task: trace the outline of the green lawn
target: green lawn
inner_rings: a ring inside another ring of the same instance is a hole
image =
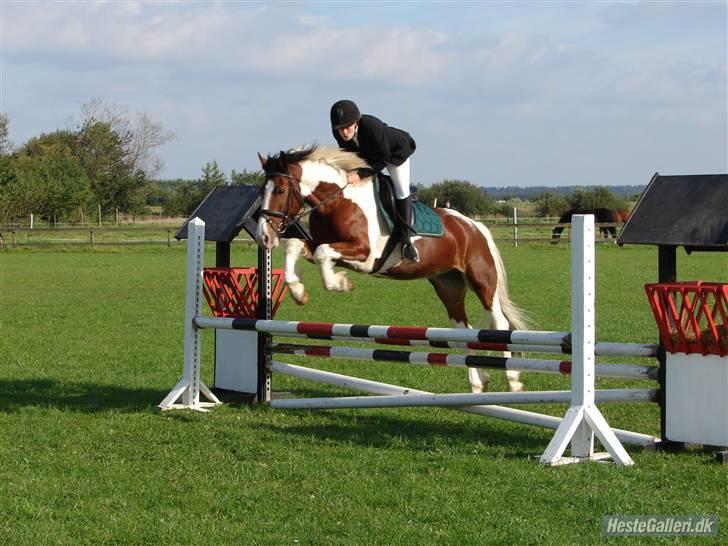
[[[0,544],[58,544],[601,544],[601,519],[604,514],[702,514],[722,517],[720,537],[700,541],[718,544],[728,540],[727,471],[702,452],[673,454],[630,451],[638,466],[626,469],[609,464],[590,464],[543,469],[537,462],[551,436],[551,431],[434,408],[324,412],[282,412],[263,407],[222,406],[207,414],[156,411],[156,406],[181,376],[184,251],[178,247],[106,247],[92,251],[4,250],[0,254]],[[304,266],[311,303],[301,308],[286,300],[278,319],[389,324],[450,326],[427,281],[404,283],[352,276],[356,290],[350,294],[324,293],[315,268]],[[597,255],[597,328],[600,341],[655,342],[657,332],[641,286],[656,279],[656,252],[653,248],[600,246]],[[534,329],[566,330],[569,325],[569,246],[502,248],[513,299],[530,313]],[[426,390],[452,392],[468,390],[465,370],[389,364],[320,360],[308,365]],[[680,254],[677,269],[680,278],[728,282],[728,260],[725,254]],[[609,405],[601,408],[612,426],[658,434],[658,408],[645,405]],[[312,395],[339,393],[337,389],[287,378],[274,378],[274,388]],[[568,380],[559,376],[523,374],[528,390],[568,388]],[[212,384],[212,333],[204,336],[204,379]],[[237,245],[232,255],[235,266],[255,264],[253,251]],[[640,382],[600,379],[599,387],[645,386]],[[493,373],[493,390],[505,389],[504,374]],[[565,406],[541,406],[535,409],[561,415]],[[641,542],[695,542],[672,537]],[[480,317],[473,298],[468,304],[474,318]],[[212,263],[213,246],[208,246],[208,261]]]

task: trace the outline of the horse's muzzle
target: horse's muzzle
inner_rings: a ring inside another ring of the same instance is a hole
[[[259,221],[255,239],[259,246],[267,250],[271,250],[279,244],[279,237],[272,228],[269,222],[262,216]]]

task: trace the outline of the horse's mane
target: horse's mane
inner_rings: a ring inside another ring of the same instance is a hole
[[[269,155],[266,163],[264,169],[266,173],[273,173],[287,170],[285,166],[294,163],[299,163],[305,161],[319,161],[328,165],[338,170],[350,171],[361,168],[367,168],[370,166],[358,154],[337,148],[327,147],[321,147],[315,144],[310,147],[302,149],[293,149],[285,152],[283,151],[273,156]]]

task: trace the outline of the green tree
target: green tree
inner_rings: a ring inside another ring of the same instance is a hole
[[[49,221],[55,218],[65,218],[81,209],[89,210],[92,205],[93,197],[89,182],[77,158],[65,153],[60,149],[48,146],[39,153],[30,154],[24,153],[18,154],[12,161],[13,174],[11,185],[5,188],[14,203],[14,212],[17,217],[32,212]]]
[[[571,193],[567,197],[569,208],[582,209],[608,208],[615,210],[620,210],[628,208],[626,200],[612,193],[607,187],[602,186],[598,186],[588,190],[584,188],[578,188]]]
[[[104,102],[95,97],[81,107],[83,118],[80,127],[91,126],[99,122],[107,126],[117,135],[124,152],[124,158],[131,173],[143,172],[146,179],[154,178],[160,171],[163,165],[162,161],[156,154],[156,149],[168,142],[176,138],[174,133],[165,130],[160,122],[156,122],[145,112],[137,112],[135,116],[131,115],[125,107]]]
[[[218,186],[224,185],[227,183],[227,179],[223,172],[219,168],[218,163],[214,160],[211,162],[207,162],[202,169],[202,177],[200,180],[202,187],[202,189],[205,195]]]
[[[569,204],[562,194],[555,192],[546,192],[535,198],[536,210],[536,214],[543,217],[552,216],[559,217],[569,208]]]
[[[233,169],[230,177],[232,185],[251,185],[258,186],[262,185],[265,180],[265,174],[259,170],[250,172],[244,169],[239,173]]]
[[[489,214],[494,210],[495,204],[493,200],[487,196],[487,193],[477,186],[467,181],[446,179],[427,188],[419,188],[417,192],[419,199],[424,202],[429,204],[433,204],[436,198],[439,207],[444,207],[446,202],[450,202],[451,207],[468,216]]]
[[[189,216],[205,197],[211,191],[216,187],[227,183],[227,179],[220,169],[216,161],[207,162],[202,169],[202,177],[195,181],[180,181],[170,188],[162,198],[162,211],[164,215],[171,216]]]
[[[90,121],[83,126],[77,135],[75,143],[75,154],[79,159],[86,175],[89,179],[98,204],[101,205],[103,211],[110,212],[117,208],[125,212],[141,213],[146,205],[146,194],[150,192],[144,173],[138,170],[134,171],[128,159],[120,136],[113,130],[109,124],[97,121]]]
[[[12,147],[9,138],[9,120],[7,114],[0,112],[0,157],[9,155],[11,151]]]

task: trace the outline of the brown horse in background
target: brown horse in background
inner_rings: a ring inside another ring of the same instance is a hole
[[[588,215],[594,215],[596,224],[605,223],[624,223],[630,215],[630,210],[620,210],[616,211],[608,208],[595,208],[593,209],[570,209],[560,217],[559,224],[570,224],[573,216],[585,214]],[[617,230],[615,226],[600,226],[599,228],[604,238],[612,237],[616,239],[617,235]],[[551,244],[557,244],[565,227],[564,225],[560,225],[555,227],[552,233]]]
[[[402,260],[398,244],[394,251],[382,256],[391,234],[378,205],[371,177],[353,184],[347,182],[347,172],[367,165],[358,155],[338,149],[313,147],[260,158],[266,177],[262,190],[262,201],[256,239],[261,248],[271,249],[279,244],[280,236],[291,223],[308,214],[312,241],[285,238],[284,279],[294,300],[301,305],[307,302],[308,294],[296,265],[299,256],[319,265],[322,279],[326,290],[350,291],[353,285],[344,271],[335,271],[334,266],[340,266],[360,273],[401,280],[425,278],[430,282],[455,326],[469,328],[471,324],[466,313],[465,300],[467,289],[472,290],[480,301],[486,317],[486,328],[501,330],[526,330],[523,312],[512,303],[508,294],[505,269],[499,252],[488,229],[483,225],[451,209],[434,209],[444,228],[442,237],[411,237],[420,255],[419,263]],[[489,377],[484,369],[468,368],[469,380],[473,393],[487,389]],[[516,392],[522,389],[518,371],[506,371],[509,389]]]

